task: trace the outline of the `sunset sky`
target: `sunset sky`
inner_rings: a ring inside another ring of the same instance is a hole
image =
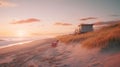
[[[120,18],[120,0],[0,0],[0,36],[15,36],[19,35],[20,36],[24,35],[27,36],[44,35],[52,35],[65,34],[72,33],[78,24],[83,23],[92,23],[102,21],[119,20]]]

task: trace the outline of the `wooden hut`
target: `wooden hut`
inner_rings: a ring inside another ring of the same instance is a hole
[[[79,31],[80,33],[84,33],[93,31],[93,24],[81,24],[77,27],[79,27]]]

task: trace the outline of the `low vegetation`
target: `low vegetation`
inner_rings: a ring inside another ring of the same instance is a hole
[[[94,32],[88,32],[90,33],[80,34],[73,34],[67,35],[57,36],[56,38],[62,42],[67,43],[73,43],[77,42],[75,43],[81,42],[87,39],[95,36],[93,33]]]
[[[82,46],[89,49],[94,48],[104,48],[102,49],[107,48],[109,48],[120,47],[120,23],[116,23],[116,24],[109,25],[100,29],[96,31],[83,34],[75,35],[68,35],[58,36],[57,38],[61,41],[65,43],[79,42],[83,45]]]

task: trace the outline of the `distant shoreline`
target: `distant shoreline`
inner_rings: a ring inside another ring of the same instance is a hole
[[[0,54],[4,53],[13,52],[19,50],[30,48],[32,48],[40,45],[41,44],[50,43],[54,41],[55,40],[57,39],[53,38],[46,38],[44,39],[34,40],[21,42],[16,43],[7,45],[8,46],[1,46],[0,49]]]
[[[0,49],[3,48],[9,47],[17,45],[20,45],[31,42],[33,41],[25,41],[23,42],[19,42],[15,43],[2,46],[0,46]]]
[[[0,39],[0,50],[2,48],[9,47],[15,45],[19,44],[17,45],[27,43],[38,40],[48,39],[49,37],[48,38],[44,37],[45,38],[41,37],[37,37],[39,38],[33,37],[35,38],[31,37],[33,38],[25,38],[19,39],[21,38],[8,37],[6,39],[6,37],[2,39]],[[22,41],[22,39],[23,39],[23,40]]]

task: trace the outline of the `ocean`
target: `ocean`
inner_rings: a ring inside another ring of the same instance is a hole
[[[39,40],[43,39],[52,38],[52,36],[40,36],[38,37],[0,37],[0,48],[3,47],[9,46],[15,44],[23,43],[30,42],[35,40]]]

